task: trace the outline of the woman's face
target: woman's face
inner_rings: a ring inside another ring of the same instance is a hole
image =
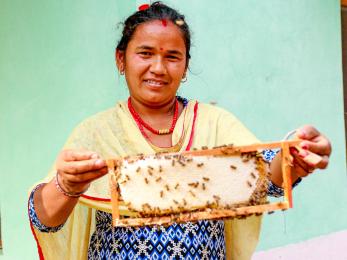
[[[170,22],[155,20],[156,21],[147,22],[138,26],[135,31],[131,40],[129,42],[125,54],[117,50],[117,65],[120,70],[124,70],[127,83],[131,97],[144,104],[150,106],[159,106],[164,105],[172,101],[175,96],[181,81],[185,74],[187,66],[186,49],[182,34],[177,26]]]

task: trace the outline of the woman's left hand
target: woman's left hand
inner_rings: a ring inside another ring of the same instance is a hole
[[[329,158],[332,150],[330,141],[314,127],[310,125],[306,125],[299,128],[296,132],[297,137],[303,140],[299,145],[300,150],[293,148],[290,149],[292,157],[294,158],[293,163],[294,171],[298,177],[305,177],[311,173],[316,169],[326,169],[329,163]],[[309,155],[313,153],[321,157],[321,159],[317,162],[312,162]]]

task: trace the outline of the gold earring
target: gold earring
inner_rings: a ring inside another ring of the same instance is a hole
[[[124,75],[124,70],[120,70],[120,75]]]
[[[183,83],[185,83],[187,80],[187,78],[188,77],[184,76],[181,81]]]

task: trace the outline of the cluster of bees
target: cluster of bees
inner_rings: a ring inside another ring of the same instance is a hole
[[[148,203],[141,204],[141,210],[135,210],[131,202],[124,202],[125,206],[131,211],[136,211],[140,217],[151,217],[168,215],[172,216],[179,213],[188,213],[188,212],[224,209],[234,210],[239,207],[252,206],[266,203],[267,187],[267,178],[269,173],[266,169],[265,163],[261,154],[257,152],[253,152],[241,153],[234,149],[232,145],[218,146],[223,155],[239,154],[243,163],[246,163],[252,160],[256,162],[254,172],[249,173],[249,180],[246,181],[246,186],[253,189],[256,184],[255,189],[248,202],[230,205],[220,205],[221,198],[217,195],[212,195],[213,201],[206,201],[205,206],[192,208],[187,201],[189,197],[196,198],[198,193],[208,189],[210,178],[201,174],[201,179],[188,183],[167,183],[163,174],[165,170],[163,166],[157,165],[154,167],[150,165],[137,167],[136,172],[143,180],[143,185],[160,184],[162,188],[159,192],[159,197],[164,200],[166,195],[172,191],[178,191],[182,186],[186,186],[184,190],[188,189],[189,196],[178,200],[177,198],[173,199],[170,207],[166,209],[162,209],[157,206],[152,206]],[[204,169],[204,163],[199,160],[195,161],[192,156],[185,156],[181,154],[157,154],[151,158],[160,159],[171,160],[170,165],[173,167],[184,167],[189,164],[194,165],[198,168]],[[131,179],[130,175],[118,173],[117,180],[124,188]],[[149,157],[142,155],[138,155],[136,159],[124,158],[130,165],[138,160],[144,160]],[[237,166],[230,163],[230,168],[231,172],[236,172]],[[257,178],[256,172],[264,175],[263,178]],[[208,149],[207,147],[202,147],[202,151]],[[246,217],[247,215],[237,217],[240,218]]]

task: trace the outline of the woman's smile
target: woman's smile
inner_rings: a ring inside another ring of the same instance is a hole
[[[144,83],[150,87],[152,87],[157,88],[166,86],[168,83],[166,81],[151,79],[148,79],[144,80]]]

